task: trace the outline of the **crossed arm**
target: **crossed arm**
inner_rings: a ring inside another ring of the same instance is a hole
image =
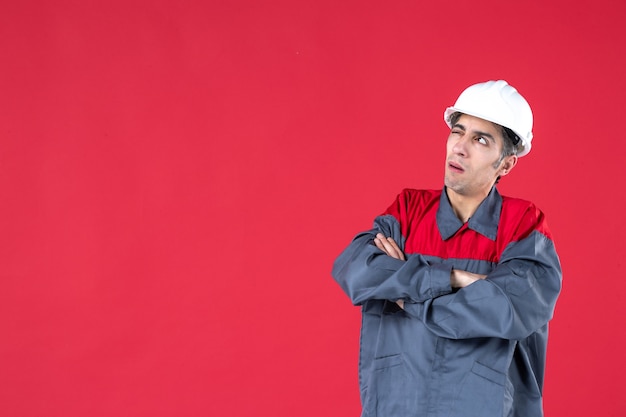
[[[398,303],[410,316],[422,319],[429,329],[439,335],[450,338],[497,337],[512,339],[523,338],[545,325],[552,317],[555,303],[561,288],[561,267],[551,239],[540,232],[534,232],[522,240],[513,242],[507,246],[495,268],[486,276],[452,268],[450,262],[430,262],[421,255],[406,256],[402,251],[403,237],[397,221],[392,216],[378,216],[372,230],[358,234],[334,262],[332,274],[354,305],[360,305],[371,300],[403,300]]]
[[[399,260],[405,261],[406,259],[404,254],[392,237],[385,237],[382,233],[378,233],[373,241],[378,248],[389,256]],[[471,273],[471,272],[455,269],[451,269],[450,282],[452,288],[463,288],[478,280],[486,278],[486,275]],[[404,308],[404,300],[397,300],[396,303],[402,308]]]

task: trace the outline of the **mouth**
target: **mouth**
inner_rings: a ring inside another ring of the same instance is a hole
[[[456,162],[452,161],[448,161],[448,163],[447,165],[450,171],[458,173],[462,173],[466,170],[463,167],[463,166]]]

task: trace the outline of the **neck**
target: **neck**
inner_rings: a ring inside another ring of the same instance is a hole
[[[448,188],[445,189],[453,211],[458,218],[465,224],[474,214],[482,202],[487,196],[488,194],[476,196],[468,196],[456,193],[456,192]]]

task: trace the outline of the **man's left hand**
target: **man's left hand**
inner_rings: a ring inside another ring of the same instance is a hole
[[[392,237],[385,237],[382,233],[378,233],[374,240],[375,245],[381,250],[388,255],[396,259],[402,260],[406,260],[404,254]]]
[[[400,260],[405,261],[405,255],[394,240],[394,239],[390,237],[386,237],[382,234],[378,233],[374,240],[375,245],[381,250],[389,256]],[[401,299],[396,301],[397,305],[403,309],[404,307],[404,300]]]

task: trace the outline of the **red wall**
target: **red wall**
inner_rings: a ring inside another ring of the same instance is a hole
[[[622,125],[625,92],[626,4],[621,1],[543,2],[459,1],[434,2],[398,1],[84,1],[2,1],[0,28],[0,415],[5,416],[273,416],[356,416],[359,412],[357,377],[359,314],[329,276],[333,259],[358,231],[366,229],[403,187],[441,188],[446,131],[441,113],[468,84],[502,77],[518,88],[532,104],[536,118],[534,148],[502,182],[500,192],[534,200],[547,214],[564,267],[564,287],[551,328],[545,398],[547,416],[626,416],[623,388],[626,299],[623,204],[625,143]]]

